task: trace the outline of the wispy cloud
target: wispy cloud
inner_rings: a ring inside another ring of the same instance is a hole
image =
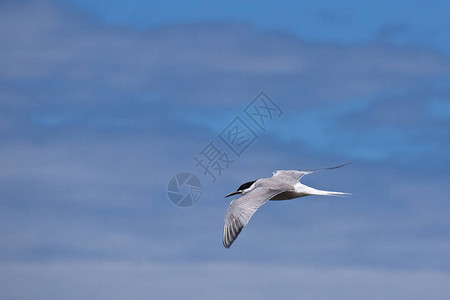
[[[98,279],[111,270],[130,276],[128,292],[138,284],[162,281],[164,287],[150,286],[162,293],[170,282],[166,277],[158,281],[158,272],[187,275],[197,271],[192,282],[172,293],[175,298],[215,274],[225,281],[235,272],[250,275],[267,273],[266,267],[291,289],[295,285],[291,278],[304,277],[309,286],[325,277],[336,283],[330,291],[341,291],[339,286],[345,286],[344,295],[363,295],[367,289],[374,289],[373,299],[381,298],[390,279],[400,283],[401,289],[389,285],[389,295],[418,297],[448,278],[446,274],[419,269],[449,270],[448,260],[449,214],[446,163],[450,161],[448,151],[448,107],[450,60],[448,55],[420,47],[394,45],[381,41],[345,45],[310,41],[279,32],[267,31],[245,24],[223,23],[177,24],[143,31],[101,25],[82,13],[67,11],[51,3],[1,4],[0,81],[0,135],[1,239],[0,260],[5,261],[54,261],[45,265],[7,265],[0,274],[16,284],[25,272],[35,284],[50,289],[48,283],[69,266],[71,260],[110,262],[81,266],[71,278],[76,281],[88,272]],[[287,113],[243,157],[219,184],[207,186],[201,202],[192,210],[176,210],[165,199],[166,181],[177,172],[193,168],[192,157],[262,89],[267,91]],[[329,201],[313,198],[264,207],[246,228],[232,252],[224,253],[220,241],[222,217],[228,203],[221,197],[243,181],[271,175],[271,170],[285,168],[311,168],[360,158],[353,166],[334,172],[324,172],[304,179],[316,185],[354,193],[354,197]],[[202,262],[201,266],[187,265],[187,274],[170,265],[143,264],[144,282],[139,277],[141,270],[119,262],[135,260],[145,261]],[[292,268],[255,266],[246,274],[246,267],[217,263],[250,261],[295,264]],[[385,271],[351,269],[319,270],[324,264],[341,268],[348,266],[370,268],[383,267]],[[304,276],[302,265],[310,264],[312,277]],[[354,281],[367,284],[354,294]],[[252,292],[241,284],[235,295]],[[9,290],[9,296],[36,290]],[[120,278],[105,279],[105,286],[110,287]],[[269,291],[262,290],[244,298],[257,297]],[[235,288],[240,283],[236,279],[225,288]],[[399,269],[415,269],[411,273],[393,272]],[[65,292],[67,286],[59,281],[60,293]],[[336,282],[336,272],[347,275]],[[38,278],[39,268],[48,276]],[[48,296],[49,290],[42,290],[42,297]],[[310,293],[320,290],[313,284]]]

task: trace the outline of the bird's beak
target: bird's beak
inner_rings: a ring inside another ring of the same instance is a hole
[[[233,192],[225,196],[225,198],[233,195],[241,193],[238,191],[234,191],[236,192]]]

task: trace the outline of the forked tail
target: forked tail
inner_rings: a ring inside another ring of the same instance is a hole
[[[309,187],[308,186],[307,192],[311,195],[316,195],[333,196],[342,196],[353,195],[349,193],[339,192],[329,191],[319,190]]]
[[[349,193],[341,192],[325,191],[322,191],[320,190],[318,191],[324,194],[320,194],[318,195],[334,196],[348,196],[353,194]]]

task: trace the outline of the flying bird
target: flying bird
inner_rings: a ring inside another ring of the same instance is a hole
[[[318,190],[300,183],[300,179],[304,176],[322,170],[327,170],[336,169],[351,164],[347,163],[345,164],[328,168],[305,171],[291,170],[280,170],[273,172],[273,176],[269,178],[262,178],[257,180],[244,183],[235,191],[225,196],[228,197],[233,195],[240,194],[241,196],[231,202],[225,215],[223,234],[223,243],[224,247],[229,248],[235,240],[243,228],[249,221],[258,208],[270,200],[287,200],[310,195],[322,195],[326,196],[351,195],[347,193]]]

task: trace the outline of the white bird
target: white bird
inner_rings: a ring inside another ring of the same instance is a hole
[[[249,221],[258,208],[270,200],[286,200],[311,195],[323,195],[327,196],[344,195],[351,195],[347,193],[318,190],[307,186],[298,181],[305,175],[310,174],[320,170],[325,170],[336,169],[351,164],[347,163],[339,166],[321,169],[307,171],[287,170],[280,170],[273,172],[273,176],[269,178],[262,178],[257,180],[244,183],[235,191],[225,196],[228,197],[237,194],[243,195],[231,202],[225,216],[223,234],[223,245],[228,249],[244,227]]]

